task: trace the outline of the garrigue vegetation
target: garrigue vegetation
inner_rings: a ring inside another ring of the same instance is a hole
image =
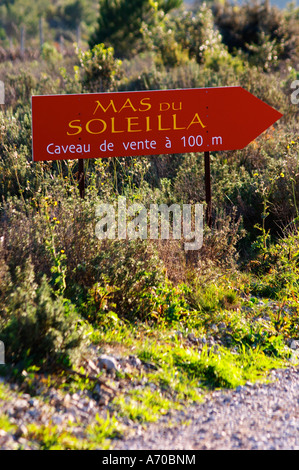
[[[51,2],[16,0],[2,3],[0,9],[0,79],[5,83],[6,101],[0,111],[0,339],[5,343],[7,366],[0,366],[0,372],[34,394],[40,374],[47,373],[50,381],[58,381],[66,389],[88,388],[93,394],[95,383],[77,379],[66,371],[84,371],[85,358],[91,346],[138,356],[140,360],[153,366],[147,380],[156,384],[158,392],[153,394],[140,372],[118,373],[114,380],[128,381],[127,391],[110,403],[111,414],[144,422],[158,418],[160,413],[198,399],[204,387],[231,387],[260,378],[265,371],[298,360],[291,343],[299,339],[299,216],[298,105],[291,102],[292,83],[299,80],[299,9],[290,5],[282,11],[261,2],[237,6],[226,0],[207,4],[198,2],[188,9],[177,0],[118,0],[97,2],[85,0]],[[240,85],[282,113],[284,117],[243,150],[213,153],[211,157],[213,203],[213,223],[211,229],[205,226],[202,250],[186,254],[181,240],[98,240],[95,235],[95,206],[100,202],[114,203],[120,194],[130,203],[205,203],[203,154],[156,155],[86,161],[86,196],[80,200],[77,184],[77,161],[33,163],[31,153],[31,95],[36,94],[58,94]],[[19,54],[19,38],[21,25],[26,25],[26,44],[24,56]],[[45,41],[39,51],[38,28],[41,12],[45,23]],[[79,18],[82,26],[82,45],[73,47]],[[99,422],[98,428],[110,428],[113,436],[117,427],[112,417],[110,422]],[[42,443],[45,431],[35,431]],[[64,49],[57,41],[64,34]]]

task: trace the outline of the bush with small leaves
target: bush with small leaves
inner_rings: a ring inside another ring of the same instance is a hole
[[[72,304],[61,296],[55,296],[44,276],[39,287],[36,283],[32,265],[29,261],[24,271],[18,270],[14,287],[10,292],[1,321],[1,328],[0,339],[5,343],[7,363],[12,365],[21,363],[24,367],[31,365],[41,365],[46,368],[57,368],[75,364],[79,357],[80,348],[84,342],[84,332],[83,323]]]
[[[114,49],[111,47],[105,48],[104,44],[96,44],[91,50],[83,51],[79,51],[78,55],[82,72],[83,70],[82,83],[83,87],[86,92],[106,92],[115,90],[116,85],[122,74],[121,67],[121,62],[119,59],[115,59],[114,54]]]

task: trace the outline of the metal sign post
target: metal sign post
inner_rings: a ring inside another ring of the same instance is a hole
[[[208,227],[211,227],[212,223],[212,209],[211,188],[211,181],[210,160],[210,152],[204,152],[205,168],[205,182],[206,202],[207,206],[206,213],[206,219]]]
[[[5,103],[5,89],[4,82],[0,80],[0,105],[4,105]]]
[[[85,195],[85,178],[84,165],[84,161],[83,159],[79,159],[78,162],[78,184],[80,197],[83,199]]]

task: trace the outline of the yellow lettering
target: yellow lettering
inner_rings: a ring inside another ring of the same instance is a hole
[[[137,116],[135,117],[130,117],[126,118],[128,122],[128,127],[127,131],[130,132],[140,132],[143,130],[139,129],[132,129],[132,126],[138,126],[139,122],[133,122],[132,121],[132,120],[137,119],[137,121],[138,121],[139,118]]]
[[[122,133],[125,131],[123,130],[115,130],[115,119],[113,116],[111,119],[111,132],[114,133]]]
[[[170,109],[170,104],[166,102],[162,102],[164,103],[160,103],[160,111],[166,111]]]
[[[188,129],[192,126],[190,125],[196,124],[200,124],[202,128],[203,128],[207,127],[204,125],[199,117],[198,113],[196,113],[193,118],[193,120],[192,120],[187,128]]]
[[[182,130],[187,128],[184,127],[177,127],[177,119],[176,121],[177,115],[175,114],[173,114],[173,129],[176,130]]]
[[[162,116],[160,115],[158,115],[158,129],[159,131],[172,130],[169,128],[162,128]]]
[[[119,114],[123,109],[127,108],[131,108],[134,112],[138,111],[134,108],[133,104],[132,104],[130,99],[128,98],[122,107],[119,111]]]
[[[73,129],[78,129],[78,131],[76,132],[72,132],[74,133],[67,132],[67,135],[73,136],[71,135],[76,135],[82,132],[82,128],[79,124],[79,126],[75,125],[72,125],[73,123],[78,122],[80,123],[80,120],[74,120],[69,123],[69,127]]]
[[[151,105],[150,103],[147,103],[144,101],[149,100],[151,99],[149,98],[144,98],[140,101],[140,105],[144,106],[147,108],[145,109],[140,109],[139,107],[139,111],[142,112],[150,110],[152,106]]]
[[[146,129],[147,133],[148,131],[152,131],[152,129],[150,127],[150,116],[147,116],[146,119]]]
[[[178,107],[176,109],[175,107],[175,103],[172,103],[172,109],[175,110],[182,110],[182,102],[180,102]]]
[[[89,121],[88,121],[86,125],[86,131],[91,134],[100,134],[104,132],[106,130],[107,126],[106,122],[100,119],[94,119]],[[101,131],[95,132],[90,129],[90,124],[96,121],[102,123],[103,127]]]
[[[115,113],[117,113],[117,111],[114,104],[114,102],[111,98],[109,105],[105,109],[104,106],[99,102],[101,101],[96,101],[97,105],[95,110],[93,114],[94,116],[97,111],[99,107],[106,113],[111,105],[111,107],[112,107]]]

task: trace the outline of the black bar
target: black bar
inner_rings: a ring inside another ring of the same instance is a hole
[[[84,161],[83,159],[79,159],[78,162],[78,184],[80,196],[83,199],[85,195],[85,182],[84,165]]]
[[[208,227],[211,227],[212,223],[212,209],[211,188],[211,182],[210,161],[210,152],[204,152],[205,164],[205,181],[206,201],[207,204],[206,217]]]

